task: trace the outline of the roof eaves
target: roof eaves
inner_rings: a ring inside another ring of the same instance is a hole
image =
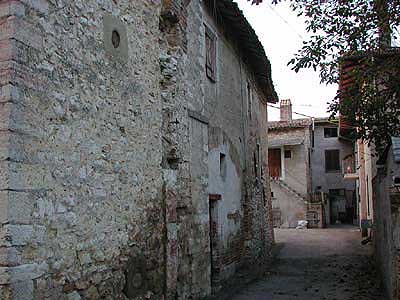
[[[254,30],[236,3],[231,0],[220,0],[216,1],[208,0],[208,5],[215,5],[222,18],[223,23],[225,23],[227,29],[232,36],[238,40],[238,44],[243,56],[243,59],[248,62],[249,66],[255,77],[259,89],[264,95],[267,101],[271,103],[277,103],[279,99],[273,84],[271,70],[271,65],[265,53],[265,51]]]

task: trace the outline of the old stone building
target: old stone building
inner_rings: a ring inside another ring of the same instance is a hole
[[[351,141],[340,136],[337,123],[327,118],[314,118],[292,119],[292,105],[290,100],[280,100],[281,121],[268,122],[269,138],[269,164],[271,180],[271,188],[273,195],[273,210],[275,217],[275,225],[282,227],[296,227],[299,220],[308,220],[310,226],[320,227],[337,223],[346,223],[350,224],[357,223],[357,207],[354,181],[343,179],[343,169],[342,160],[353,156],[353,145]]]
[[[0,299],[199,299],[208,295],[241,266],[268,256],[273,238],[269,184],[266,179],[267,169],[266,104],[277,99],[272,83],[269,62],[256,35],[233,1],[163,0],[114,1],[84,0],[6,0],[0,2],[0,81],[1,118],[0,279]]]

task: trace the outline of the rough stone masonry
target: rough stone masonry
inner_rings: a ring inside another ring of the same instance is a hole
[[[122,0],[0,0],[0,160],[0,299],[11,300],[54,299],[199,299],[210,294],[212,289],[234,273],[241,264],[267,256],[273,239],[270,212],[269,184],[266,179],[266,139],[263,126],[266,122],[266,101],[275,101],[272,81],[267,94],[249,63],[244,63],[237,44],[232,37],[224,37],[218,23],[212,25],[223,45],[219,54],[220,76],[234,72],[234,95],[208,82],[205,74],[204,51],[204,20],[212,23],[215,17],[207,13],[207,5],[196,0]],[[219,225],[227,235],[220,235],[216,243],[223,259],[211,252],[209,183],[214,181],[209,162],[210,148],[221,148],[227,158],[227,167],[236,179],[235,194],[225,187],[220,193]],[[248,122],[245,112],[246,87],[249,83],[254,89],[252,122]],[[219,263],[221,276],[215,278],[215,262]],[[237,8],[230,0],[223,3],[237,12]],[[210,97],[210,90],[218,91],[218,97]],[[232,61],[236,69],[225,69]],[[217,103],[226,103],[213,109]]]

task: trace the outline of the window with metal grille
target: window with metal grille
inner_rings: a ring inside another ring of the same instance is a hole
[[[212,82],[216,82],[216,36],[209,27],[205,26],[205,32],[206,54],[206,74],[207,76]]]
[[[326,150],[325,153],[325,166],[326,172],[335,172],[340,171],[340,151],[338,150]]]

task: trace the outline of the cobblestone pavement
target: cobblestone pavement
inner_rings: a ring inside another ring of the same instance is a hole
[[[386,300],[379,286],[375,271],[372,265],[371,245],[364,246],[360,245],[360,232],[352,227],[339,227],[341,228],[306,230],[276,230],[276,240],[282,247],[278,258],[271,267],[271,271],[266,273],[262,278],[247,286],[230,299],[235,300],[371,300]]]

